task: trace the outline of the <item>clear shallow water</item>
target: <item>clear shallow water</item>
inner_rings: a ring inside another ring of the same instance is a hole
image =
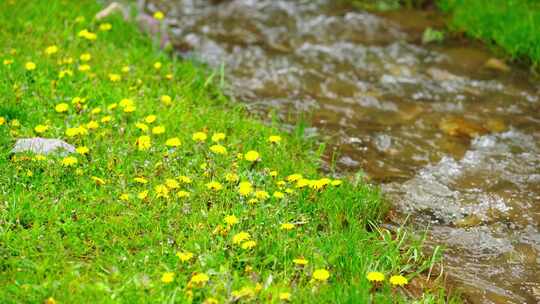
[[[417,43],[423,29],[430,24],[440,24],[441,20],[420,12],[402,12],[379,16],[338,6],[332,1],[236,0],[224,1],[185,0],[157,3],[169,14],[175,47],[185,56],[194,56],[216,67],[225,64],[231,94],[257,112],[264,113],[274,110],[286,121],[292,123],[299,114],[307,113],[315,130],[328,138],[340,155],[336,163],[341,170],[364,170],[371,179],[380,183],[400,214],[412,214],[410,221],[419,227],[431,226],[430,243],[446,245],[446,270],[463,289],[471,303],[536,303],[540,296],[540,114],[539,87],[525,71],[514,70],[507,73],[484,68],[490,54],[475,47],[449,44],[442,46],[425,47]]]

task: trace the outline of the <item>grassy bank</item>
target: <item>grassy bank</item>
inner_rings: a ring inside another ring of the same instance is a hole
[[[221,94],[215,77],[193,63],[172,59],[133,26],[115,15],[97,23],[92,17],[101,8],[93,1],[2,1],[0,5],[0,53],[0,248],[0,303],[130,303],[167,302],[224,303],[233,301],[326,303],[407,302],[413,297],[427,303],[444,300],[444,292],[421,279],[435,260],[422,254],[419,243],[403,233],[395,234],[374,229],[386,210],[376,189],[353,178],[338,179],[318,173],[319,149],[305,139],[301,128],[292,134],[281,134],[277,123],[265,125],[247,115],[243,107],[228,102]],[[77,147],[77,153],[67,156],[9,155],[16,138],[35,137],[60,138]],[[371,271],[383,273],[386,279],[379,283],[369,280],[366,275]]]
[[[538,30],[540,27],[540,2],[533,0],[439,0],[438,5],[444,11],[451,14],[451,21],[450,25],[453,30],[464,32],[472,37],[479,39],[491,45],[500,47],[513,59],[523,59],[530,60],[536,67],[540,62],[540,33]]]

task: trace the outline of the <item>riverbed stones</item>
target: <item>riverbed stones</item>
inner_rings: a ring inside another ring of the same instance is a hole
[[[37,154],[46,155],[52,154],[65,155],[75,152],[75,147],[63,141],[58,139],[42,138],[25,138],[23,139],[18,139],[16,142],[14,147],[11,151],[11,153],[15,153],[30,152]]]

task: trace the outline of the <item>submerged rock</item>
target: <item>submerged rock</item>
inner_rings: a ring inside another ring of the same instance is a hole
[[[488,131],[482,126],[469,121],[467,121],[462,118],[448,118],[443,120],[439,123],[439,127],[442,131],[448,135],[453,136],[459,136],[473,138],[488,133]]]
[[[510,71],[510,67],[507,64],[500,60],[495,58],[491,58],[484,63],[484,67],[490,69],[504,72],[508,72]]]
[[[38,154],[47,155],[55,153],[62,155],[64,155],[75,152],[75,147],[63,141],[58,139],[38,138],[27,138],[23,139],[18,139],[14,147],[11,151],[12,153],[31,152]]]

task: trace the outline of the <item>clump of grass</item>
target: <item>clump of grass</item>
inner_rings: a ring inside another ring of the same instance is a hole
[[[492,45],[500,47],[506,51],[512,59],[529,59],[536,67],[540,61],[540,33],[538,30],[540,27],[540,2],[531,0],[506,1],[508,0],[438,0],[439,8],[452,15],[451,26],[454,30],[462,31],[473,37],[484,41]]]
[[[404,302],[409,299],[406,280],[412,280],[436,261],[420,251],[421,246],[402,234],[380,233],[375,228],[386,210],[378,189],[353,178],[339,179],[319,174],[313,143],[302,137],[303,132],[282,133],[277,122],[267,127],[247,114],[242,106],[230,103],[223,95],[210,74],[193,62],[171,59],[132,25],[115,16],[98,23],[92,17],[101,8],[93,1],[5,1],[0,4],[0,37],[2,44],[0,72],[0,139],[0,303],[76,303],[99,302],[139,303],[156,302],[185,303],[268,302],[329,303]],[[77,154],[66,156],[21,154],[8,157],[12,143],[18,138],[37,136],[63,139],[77,147]],[[371,270],[398,277],[398,283],[372,283],[365,276]],[[445,295],[437,289],[422,296],[428,303],[442,300]]]

